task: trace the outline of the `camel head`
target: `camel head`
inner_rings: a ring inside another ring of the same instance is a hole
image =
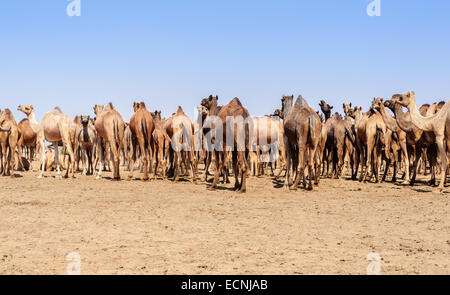
[[[354,107],[353,111],[351,113],[351,117],[356,120],[357,119],[361,118],[362,110],[362,108],[360,107]]]
[[[415,101],[415,93],[412,91],[408,91],[407,93],[403,94],[397,94],[393,95],[392,100],[394,102],[398,103],[403,106],[408,107],[411,103],[411,102]]]
[[[282,104],[282,109],[283,117],[286,113],[287,115],[288,110],[292,107],[293,103],[293,101],[294,95],[289,96],[283,95],[281,100]]]
[[[90,121],[90,116],[80,116],[80,121],[83,126],[88,126],[91,120]]]
[[[93,109],[94,109],[94,113],[98,116],[104,109],[104,106],[102,105],[95,105]]]
[[[30,104],[26,104],[28,105],[19,105],[17,109],[19,111],[21,111],[27,115],[27,116],[31,114],[34,110],[33,106]]]
[[[217,107],[218,100],[218,96],[217,95],[215,96],[211,95],[207,98],[203,98],[200,104],[200,105],[207,108],[208,110],[211,109],[212,106],[216,106]]]
[[[324,114],[330,114],[332,109],[333,109],[333,106],[331,106],[328,104],[323,100],[321,100],[319,104],[319,105],[321,109]]]
[[[1,111],[0,112],[0,124],[1,124],[6,120],[10,120],[14,121],[14,118],[12,113],[8,108]]]
[[[150,112],[150,113],[154,120],[155,119],[161,120],[161,111],[159,111],[155,110],[154,112]]]
[[[395,102],[394,102],[391,100],[387,100],[385,101],[384,102],[384,106],[388,108],[393,112],[395,111]]]
[[[353,111],[352,107],[352,103],[348,103],[350,104],[343,104],[343,108],[344,114],[351,117],[350,113]]]
[[[140,108],[141,107],[140,103],[136,102],[133,102],[133,108],[134,112],[137,112]]]
[[[384,106],[384,102],[383,98],[374,98],[371,105],[371,108],[379,111],[382,105]]]
[[[282,119],[283,119],[283,113],[280,109],[276,109],[274,112],[273,116],[277,116]]]

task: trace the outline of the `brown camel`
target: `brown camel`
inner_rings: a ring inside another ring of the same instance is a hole
[[[380,113],[373,109],[361,115],[361,109],[356,107],[355,112],[356,120],[355,118],[356,142],[358,147],[359,155],[356,160],[356,167],[358,167],[360,162],[363,164],[359,181],[365,182],[366,181],[369,169],[372,169],[371,174],[375,176],[376,183],[380,181],[379,176],[379,168],[381,160],[381,145],[386,144],[386,126]],[[385,151],[386,158],[389,158],[388,152]]]
[[[424,117],[420,114],[417,105],[414,91],[410,91],[405,94],[397,94],[392,97],[392,101],[396,102],[405,107],[407,107],[411,115],[412,123],[424,131],[433,132],[436,138],[437,150],[441,158],[441,176],[439,186],[439,190],[442,191],[446,180],[447,162],[446,147],[450,138],[450,102],[447,102],[434,116]]]
[[[192,182],[197,182],[197,162],[195,158],[194,147],[194,127],[190,119],[184,114],[183,110],[179,105],[177,112],[165,122],[164,127],[168,136],[170,137],[171,141],[169,156],[169,162],[171,163],[170,172],[173,176],[173,181],[178,182],[181,173],[182,163],[191,173]]]
[[[15,153],[20,134],[19,129],[12,113],[9,109],[5,109],[0,112],[0,155],[2,163],[2,176],[9,175],[13,178],[15,177],[14,173],[15,165],[15,158],[14,153]]]
[[[222,106],[218,106],[218,96],[211,95],[207,98],[202,99],[200,105],[199,114],[200,124],[202,124],[201,128],[203,135],[202,139],[205,139],[203,147],[204,147],[206,155],[205,160],[205,171],[201,181],[207,182],[208,178],[209,168],[212,161],[213,155],[213,147],[212,143],[215,139],[211,137],[211,130],[215,128],[215,121],[220,110],[221,110]]]
[[[93,123],[90,119],[90,116],[80,116],[80,120],[81,128],[77,130],[76,136],[77,148],[81,150],[80,152],[83,165],[83,170],[82,174],[85,175],[89,174],[90,175],[94,173],[93,162],[94,151],[94,147],[97,141],[95,128]],[[87,168],[86,165],[86,160],[87,162]]]
[[[154,180],[157,176],[158,168],[161,167],[163,181],[166,179],[166,174],[167,164],[170,146],[170,139],[165,130],[163,124],[161,120],[161,111],[156,111],[153,113],[151,113],[155,124],[155,128],[152,134],[153,140],[154,142],[153,157]]]
[[[228,159],[227,153],[231,148],[231,158],[235,180],[235,184],[234,189],[241,193],[246,192],[246,180],[248,172],[249,138],[252,126],[251,118],[247,109],[242,104],[238,98],[235,98],[226,105],[221,108],[217,115],[221,123],[215,126],[213,131],[215,138],[215,150],[214,148],[216,168],[213,182],[208,190],[215,190],[217,186],[223,168]],[[239,183],[239,173],[241,176],[241,180]]]
[[[387,107],[395,114],[395,119],[399,127],[406,132],[406,137],[409,150],[409,162],[413,163],[411,167],[412,174],[409,181],[410,185],[414,185],[416,177],[419,160],[424,157],[423,149],[425,152],[431,164],[431,178],[430,183],[431,185],[435,184],[435,173],[434,168],[436,159],[435,150],[436,150],[435,137],[433,133],[428,132],[424,132],[412,123],[409,111],[404,113],[403,112],[403,106],[390,100],[386,100],[383,104]],[[425,108],[422,108],[424,116],[429,106],[428,104]]]
[[[33,161],[35,152],[37,139],[37,135],[32,128],[30,122],[28,118],[25,118],[19,122],[18,127],[20,131],[21,135],[19,139],[18,146],[24,147],[28,149],[29,151],[29,155],[28,153],[27,158],[30,163]]]
[[[409,159],[407,149],[407,137],[406,132],[401,129],[396,120],[396,119],[391,116],[387,108],[385,107],[383,98],[375,98],[372,104],[372,108],[373,108],[380,112],[388,130],[390,130],[396,135],[396,139],[400,146],[402,154],[402,157],[405,161],[405,175],[404,182],[410,182],[409,168],[410,164],[409,163]],[[396,153],[394,153],[394,174],[392,179],[392,183],[396,181],[396,174],[397,160],[395,160],[397,157]],[[385,178],[386,172],[383,177]]]
[[[128,177],[129,181],[133,176],[133,171],[134,163],[136,159],[138,148],[139,148],[141,157],[141,161],[143,165],[143,169],[144,175],[142,181],[148,181],[149,179],[148,173],[149,167],[149,163],[148,154],[152,155],[152,151],[154,148],[154,143],[152,135],[155,128],[154,120],[149,111],[148,111],[144,102],[139,102],[141,103],[133,102],[134,113],[130,120],[130,129],[132,133],[133,151],[130,164],[131,168]]]
[[[124,122],[120,114],[115,109],[111,102],[105,108],[101,105],[94,105],[94,111],[96,115],[95,126],[97,134],[97,152],[99,153],[100,161],[102,162],[98,171],[97,179],[100,179],[104,163],[104,159],[102,151],[102,141],[108,146],[110,147],[113,157],[114,167],[113,176],[113,180],[120,180],[120,170],[119,172],[120,161],[119,152],[123,143],[124,131]]]
[[[283,109],[283,113],[285,117],[284,124],[284,136],[287,158],[287,173],[285,183],[285,188],[289,190],[290,170],[290,164],[293,158],[295,170],[299,169],[296,175],[295,181],[292,188],[296,190],[299,183],[304,177],[304,168],[305,156],[309,174],[309,182],[307,187],[308,191],[313,189],[312,180],[314,176],[313,169],[313,164],[315,167],[315,185],[319,183],[320,168],[314,160],[316,155],[316,151],[319,145],[322,126],[320,117],[314,110],[309,107],[305,99],[300,94],[293,107],[292,102],[293,96],[283,96],[282,101]],[[297,158],[296,162],[294,158]]]

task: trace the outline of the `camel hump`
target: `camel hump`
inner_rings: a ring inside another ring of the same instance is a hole
[[[234,104],[239,106],[242,107],[243,107],[242,103],[240,102],[239,98],[235,97],[235,98],[231,100],[230,104]]]
[[[62,113],[62,109],[61,111],[60,107],[56,106],[54,109],[54,111],[56,111],[58,113]]]
[[[105,110],[114,110],[115,109],[112,103],[110,101],[105,108]]]
[[[178,106],[177,113],[175,114],[180,115],[184,114],[184,112],[181,106]]]
[[[307,102],[302,96],[303,95],[299,95],[295,103],[295,106],[301,108],[305,107],[309,107],[308,103]]]

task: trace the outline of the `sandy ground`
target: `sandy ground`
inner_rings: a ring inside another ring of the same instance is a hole
[[[232,184],[215,192],[207,192],[205,184],[156,182],[95,180],[92,176],[66,180],[56,180],[52,171],[44,179],[36,179],[36,173],[28,172],[15,179],[0,177],[0,274],[65,274],[68,263],[65,256],[72,251],[81,254],[81,274],[365,274],[369,262],[366,258],[369,253],[376,252],[381,256],[381,274],[450,274],[450,193],[439,194],[424,184],[419,183],[414,187],[390,184],[364,184],[347,180],[324,180],[314,192],[283,192],[270,177],[249,179],[247,195],[230,191]]]

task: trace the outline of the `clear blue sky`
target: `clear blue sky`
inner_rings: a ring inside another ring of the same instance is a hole
[[[0,108],[16,109],[19,104],[33,103],[39,118],[56,105],[72,117],[77,114],[92,114],[92,105],[113,102],[126,120],[131,116],[133,100],[145,101],[150,109],[162,109],[163,115],[169,116],[180,104],[190,116],[202,97],[218,93],[221,105],[237,95],[253,115],[265,115],[280,107],[281,94],[302,94],[316,110],[319,99],[325,99],[341,113],[343,101],[351,101],[367,109],[373,96],[390,97],[395,93],[414,90],[420,103],[449,98],[450,89],[450,1],[381,0],[381,17],[369,17],[366,13],[367,0],[255,1],[251,0],[203,1],[191,0],[173,1],[133,0],[81,0],[81,17],[69,17],[66,13],[67,0],[26,1],[22,0],[3,0],[0,7]],[[25,116],[15,111],[17,121]]]

